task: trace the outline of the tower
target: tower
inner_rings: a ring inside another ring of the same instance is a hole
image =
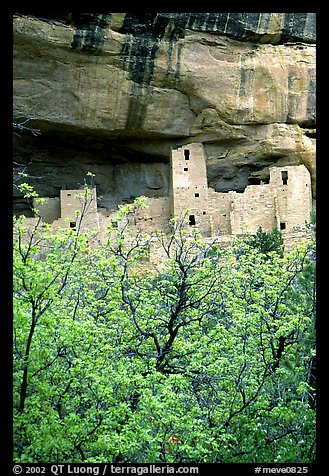
[[[312,209],[311,176],[309,172],[303,164],[295,166],[275,167],[270,167],[270,184],[272,185],[275,196],[275,207],[277,226],[281,230],[291,229],[295,227],[304,227],[305,223],[309,223]]]
[[[171,151],[171,187],[170,192],[172,216],[177,219],[184,219],[184,224],[188,227],[196,227],[203,236],[211,236],[211,230],[210,217],[208,211],[208,190],[206,164],[206,160],[203,145],[199,143],[192,143]]]

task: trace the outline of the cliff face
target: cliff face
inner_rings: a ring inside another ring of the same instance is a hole
[[[101,206],[111,208],[138,195],[153,197],[168,195],[170,149],[191,142],[202,142],[207,153],[208,185],[218,191],[241,190],[258,179],[268,178],[269,166],[305,164],[315,179],[315,15],[310,13],[201,13],[83,14],[39,13],[14,16],[14,118],[17,123],[40,130],[41,135],[33,135],[28,129],[15,136],[15,166],[17,171],[25,170],[30,176],[29,181],[41,195],[58,196],[61,187],[74,188],[83,184],[86,171],[94,172]],[[25,205],[16,191],[15,209],[25,211]]]

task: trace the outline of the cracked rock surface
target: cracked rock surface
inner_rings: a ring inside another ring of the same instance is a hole
[[[254,180],[268,178],[268,166],[303,163],[308,167],[315,184],[315,15],[311,13],[145,13],[138,14],[56,13],[18,14],[14,15],[14,121],[27,127],[14,134],[14,160],[16,186],[20,180],[18,172],[24,170],[29,175],[29,182],[41,196],[58,196],[61,188],[77,188],[83,185],[88,170],[95,174],[100,206],[110,209],[139,195],[154,197],[168,195],[170,149],[191,142],[201,142],[205,145],[209,185],[218,191],[242,190]],[[14,191],[14,207],[16,211],[27,213],[26,205],[15,186]],[[30,129],[38,130],[41,134],[33,134]]]

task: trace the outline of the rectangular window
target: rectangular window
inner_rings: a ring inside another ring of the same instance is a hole
[[[188,168],[184,168],[184,171],[188,171]]]
[[[70,228],[76,228],[76,222],[70,221]]]
[[[284,222],[280,222],[280,230],[282,230],[286,229],[286,223]]]
[[[189,160],[190,152],[187,148],[185,151],[184,149],[184,156],[185,160]]]
[[[286,171],[281,171],[281,176],[283,185],[287,185],[288,177],[288,172]]]
[[[198,197],[200,196],[199,193],[195,193],[195,197],[199,198]]]
[[[252,177],[251,176],[248,180],[250,185],[260,185],[261,183],[261,179]]]
[[[195,215],[189,215],[189,224],[190,226],[194,226],[196,223],[195,219]]]

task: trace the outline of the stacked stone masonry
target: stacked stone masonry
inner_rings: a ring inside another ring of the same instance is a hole
[[[286,249],[290,249],[309,237],[305,224],[309,223],[312,209],[311,180],[309,172],[304,165],[276,167],[269,167],[270,178],[268,183],[247,186],[242,194],[236,191],[218,192],[208,186],[207,180],[206,157],[202,143],[192,143],[171,151],[171,181],[168,197],[152,198],[145,198],[146,208],[137,209],[132,219],[130,231],[132,236],[140,232],[152,233],[160,231],[166,233],[170,232],[171,218],[182,219],[187,230],[197,228],[204,238],[214,237],[224,240],[233,235],[255,234],[260,226],[264,231],[270,231],[274,228],[280,229],[286,242]],[[36,205],[45,222],[52,223],[53,228],[64,227],[74,227],[81,225],[82,229],[89,229],[97,232],[97,239],[101,241],[106,239],[108,225],[116,218],[116,213],[97,207],[96,187],[89,194],[84,190],[61,190],[60,198],[45,198],[44,203]],[[83,215],[83,222],[78,222]]]

